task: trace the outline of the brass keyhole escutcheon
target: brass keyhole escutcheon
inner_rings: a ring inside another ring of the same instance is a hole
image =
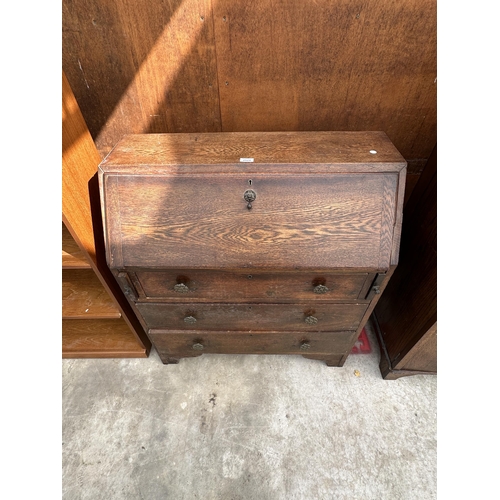
[[[256,192],[251,189],[249,189],[245,191],[243,196],[245,200],[247,203],[247,207],[249,210],[252,209],[252,202],[255,201],[256,197]]]

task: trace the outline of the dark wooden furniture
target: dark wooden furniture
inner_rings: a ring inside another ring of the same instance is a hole
[[[180,358],[209,353],[299,354],[324,361],[331,366],[342,366],[396,266],[398,258],[406,168],[406,162],[383,132],[255,132],[247,133],[169,134],[130,135],[123,138],[98,167],[107,261],[164,363],[176,363]]]
[[[147,357],[152,344],[108,268],[103,257],[104,246],[101,235],[99,199],[96,178],[97,167],[101,159],[89,133],[67,80],[63,74],[62,86],[63,96],[62,136],[63,140],[62,173],[62,358]]]
[[[373,318],[381,350],[380,370],[384,379],[396,379],[402,376],[421,374],[437,374],[437,154],[435,148],[405,208],[405,222],[403,227],[399,265],[385,291],[374,310]]]

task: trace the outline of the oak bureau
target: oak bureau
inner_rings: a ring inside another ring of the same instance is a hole
[[[107,262],[164,363],[177,363],[179,359],[209,353],[294,354],[325,361],[328,366],[342,366],[398,263],[406,169],[405,160],[383,132],[240,132],[236,133],[164,134],[126,135],[98,166]]]

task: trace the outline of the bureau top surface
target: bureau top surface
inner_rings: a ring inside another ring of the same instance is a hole
[[[100,168],[102,172],[130,171],[136,168],[142,173],[147,173],[140,167],[145,166],[153,167],[218,165],[228,167],[234,166],[247,172],[262,164],[291,166],[310,165],[347,165],[349,169],[377,171],[397,170],[403,168],[407,163],[384,132],[233,132],[235,133],[165,134],[141,134],[124,136],[102,162]]]
[[[386,269],[397,261],[400,234],[406,163],[383,132],[276,132],[268,133],[154,134],[125,136],[98,167],[108,264],[115,269],[130,267],[151,268],[230,269],[253,268],[282,269],[323,269],[346,268]]]

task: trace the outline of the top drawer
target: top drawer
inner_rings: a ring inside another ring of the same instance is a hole
[[[187,270],[173,271],[169,270],[153,271],[148,269],[128,273],[129,285],[135,289],[138,301],[146,300],[175,302],[190,300],[215,302],[220,301],[271,301],[276,302],[315,301],[351,301],[364,299],[375,276],[374,273],[288,272],[269,273],[271,272],[262,272]]]
[[[397,261],[404,183],[405,161],[383,133],[328,133],[307,133],[171,134],[126,136],[100,165],[99,172],[108,264],[117,270],[129,267],[175,269],[333,269],[337,268],[386,269]]]

